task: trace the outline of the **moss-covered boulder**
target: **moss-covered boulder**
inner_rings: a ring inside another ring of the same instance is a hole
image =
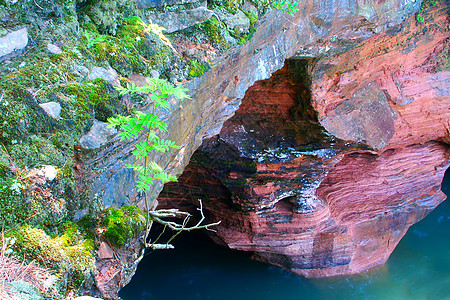
[[[133,237],[144,231],[146,222],[145,218],[137,207],[133,206],[125,206],[120,209],[117,209],[112,207],[108,208],[105,212],[105,216],[101,223],[105,228],[104,236],[109,242],[115,246],[120,247],[126,243]]]

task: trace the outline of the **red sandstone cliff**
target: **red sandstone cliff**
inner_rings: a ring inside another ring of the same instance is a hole
[[[314,61],[302,59],[288,61],[283,69],[275,73],[270,79],[258,82],[249,89],[234,117],[226,121],[219,135],[205,141],[177,183],[168,184],[159,198],[161,203],[178,201],[184,205],[192,199],[202,198],[211,220],[222,220],[215,237],[234,249],[253,251],[256,258],[280,266],[309,277],[320,277],[356,273],[385,262],[409,227],[421,219],[446,198],[439,187],[449,162],[449,146],[450,110],[448,61],[449,39],[448,15],[443,7],[428,11],[423,24],[411,17],[399,27],[373,37],[347,52]]]

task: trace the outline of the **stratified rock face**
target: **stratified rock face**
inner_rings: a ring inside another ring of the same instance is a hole
[[[246,201],[255,199],[237,199],[216,176],[215,170],[207,169],[197,164],[189,165],[180,180],[181,184],[177,185],[173,184],[161,194],[172,199],[191,197],[203,199],[209,214],[216,220],[223,220],[217,228],[217,237],[231,248],[241,250],[255,252],[255,258],[280,266],[307,277],[322,277],[357,273],[385,262],[409,227],[421,219],[446,197],[440,190],[440,184],[448,159],[448,148],[438,144],[430,144],[425,146],[414,146],[398,151],[389,151],[379,156],[366,153],[355,153],[347,155],[329,171],[324,179],[311,197],[305,197],[295,189],[284,189],[287,195],[269,208],[249,210]],[[276,184],[264,186],[268,196],[277,188]],[[286,174],[282,165],[278,165],[278,176]],[[240,203],[247,205],[247,212],[239,208]],[[265,173],[257,173],[254,178],[264,178]],[[443,165],[435,171],[435,164]],[[305,175],[299,171],[298,177]],[[301,170],[301,165],[297,165],[297,169]],[[289,175],[294,176],[292,170]]]
[[[214,61],[214,67],[199,79],[194,79],[183,85],[191,91],[191,100],[182,103],[174,101],[171,112],[160,111],[161,116],[168,125],[168,132],[161,138],[173,140],[181,148],[163,156],[158,154],[151,158],[173,175],[178,175],[182,173],[192,154],[199,146],[204,138],[211,137],[219,133],[225,121],[232,117],[239,107],[247,89],[257,81],[269,78],[275,71],[282,68],[286,59],[296,55],[312,57],[327,55],[341,52],[366,39],[374,34],[400,22],[419,9],[420,1],[388,0],[382,3],[378,1],[350,2],[309,1],[301,1],[299,10],[294,17],[280,10],[270,11],[263,20],[251,40],[241,47],[231,51]],[[120,143],[118,137],[112,146],[98,151],[92,159],[84,160],[79,177],[83,184],[79,189],[84,191],[91,200],[101,200],[105,206],[119,206],[125,203],[134,203],[145,208],[142,199],[136,199],[135,178],[125,168],[125,164],[134,163],[133,157],[129,154],[133,149],[134,142],[126,144]],[[162,185],[156,184],[149,193],[149,199],[155,199],[162,189]],[[337,35],[340,43],[329,44]]]
[[[407,228],[445,199],[438,186],[448,162],[448,147],[437,142],[448,142],[448,82],[446,52],[448,48],[448,29],[445,8],[425,14],[425,22],[418,24],[414,17],[399,27],[394,27],[419,9],[420,1],[401,0],[337,2],[301,0],[300,9],[293,17],[281,11],[271,11],[261,23],[251,40],[214,61],[214,66],[204,75],[185,84],[192,92],[192,99],[183,103],[173,101],[172,112],[160,112],[164,122],[168,123],[168,130],[162,138],[173,140],[180,148],[164,155],[150,156],[170,174],[181,174],[195,151],[204,139],[208,139],[194,157],[177,184],[169,184],[160,199],[162,204],[189,206],[199,198],[203,199],[211,219],[222,220],[216,236],[234,249],[253,251],[258,258],[308,276],[327,276],[355,273],[385,261]],[[135,174],[124,165],[135,162],[131,152],[136,141],[121,144],[116,137],[107,147],[98,150],[80,164],[79,189],[84,191],[91,200],[101,201],[104,206],[118,206],[131,203],[145,207],[135,188]],[[148,199],[156,199],[163,186],[156,183],[148,193]],[[417,93],[409,79],[422,83],[426,80],[422,93]],[[398,67],[390,78],[390,65]],[[378,46],[391,45],[388,52]],[[278,71],[271,79],[262,82]]]
[[[307,277],[322,277],[357,273],[385,262],[410,226],[420,220],[446,198],[440,190],[440,182],[449,163],[450,148],[443,141],[449,140],[450,100],[445,55],[448,50],[448,30],[445,11],[437,9],[429,14],[424,24],[415,25],[416,21],[413,17],[396,33],[377,35],[352,51],[313,62],[303,59],[288,60],[286,66],[267,80],[257,82],[248,91],[235,115],[226,122],[218,135],[204,141],[177,183],[168,184],[159,198],[161,205],[178,203],[181,207],[202,199],[212,221],[222,220],[214,237],[234,249],[254,252],[255,258],[280,266]],[[367,51],[377,52],[376,46],[383,43],[396,46],[367,57]],[[385,72],[387,68],[403,70],[400,77]],[[389,80],[397,87],[397,95],[393,90]],[[311,95],[306,86],[311,82]],[[423,31],[423,26],[431,29]],[[384,65],[385,73],[380,73]]]
[[[312,93],[314,108],[318,111],[321,124],[332,134],[343,139],[363,142],[377,149],[399,147],[411,144],[422,143],[432,140],[443,140],[448,143],[450,112],[449,108],[450,96],[450,74],[448,57],[449,49],[449,18],[444,7],[429,11],[424,22],[419,22],[414,18],[384,33],[371,38],[360,44],[357,48],[342,54],[319,60],[312,68]]]

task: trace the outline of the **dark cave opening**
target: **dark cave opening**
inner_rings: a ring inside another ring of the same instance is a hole
[[[232,118],[225,122],[221,131],[218,135],[206,140],[192,156],[189,164],[177,181],[166,184],[158,199],[161,207],[174,206],[192,211],[198,199],[203,199],[206,203],[211,200],[221,203],[230,209],[236,208],[246,210],[245,205],[239,204],[233,198],[237,197],[241,200],[247,198],[244,191],[248,181],[247,178],[251,178],[257,173],[256,164],[263,162],[273,163],[280,162],[285,162],[295,159],[299,153],[321,149],[329,147],[336,142],[334,138],[326,133],[322,126],[318,124],[317,114],[312,107],[309,86],[308,66],[313,62],[309,59],[291,59],[285,61],[285,66],[276,72],[268,79],[256,82],[247,91],[238,110]],[[256,179],[260,181],[265,179]]]

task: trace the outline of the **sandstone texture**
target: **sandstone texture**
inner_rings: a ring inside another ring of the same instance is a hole
[[[372,147],[379,149],[399,147],[417,143],[422,143],[432,140],[444,140],[448,138],[450,114],[449,106],[450,98],[450,75],[448,58],[449,44],[448,15],[437,10],[428,14],[425,22],[418,22],[414,18],[384,33],[367,40],[354,49],[342,54],[319,60],[312,69],[312,96],[314,100],[314,108],[318,111],[320,121],[328,131],[337,137],[348,140],[363,141]]]
[[[445,198],[438,188],[448,163],[448,77],[445,53],[448,48],[448,23],[445,7],[437,5],[425,12],[425,22],[418,22],[414,15],[421,3],[392,0],[381,3],[374,1],[337,3],[305,1],[294,17],[278,10],[267,13],[251,40],[217,58],[207,73],[184,84],[191,92],[191,100],[182,103],[172,99],[172,112],[160,111],[163,121],[169,124],[168,131],[163,138],[172,140],[181,147],[165,155],[150,156],[169,173],[180,176],[179,183],[168,184],[159,198],[160,206],[190,207],[199,198],[203,199],[210,220],[223,220],[214,238],[232,248],[254,252],[257,258],[310,277],[321,277],[356,273],[384,262],[410,225],[421,219]],[[92,200],[99,201],[106,207],[136,204],[143,208],[144,204],[135,187],[135,174],[124,165],[135,162],[131,154],[136,140],[122,143],[117,137],[109,140],[92,155],[77,158],[79,184],[77,188]],[[157,198],[163,188],[162,184],[156,184],[148,194],[154,208],[158,205]],[[383,74],[383,62],[399,72],[393,78]],[[412,81],[426,82],[423,93],[417,91]],[[203,142],[201,149],[192,156]]]
[[[425,23],[418,23],[414,16],[398,27],[387,33],[376,35],[349,51],[314,60],[299,55],[266,80],[256,82],[246,93],[241,105],[232,118],[225,122],[219,134],[204,141],[177,183],[167,184],[159,199],[162,205],[177,203],[181,208],[202,198],[212,221],[222,220],[213,239],[234,249],[254,252],[254,258],[279,266],[308,277],[325,277],[358,273],[385,262],[409,227],[420,220],[444,200],[445,196],[440,190],[440,183],[449,164],[449,135],[450,105],[446,54],[448,50],[448,17],[444,9],[429,10]]]

